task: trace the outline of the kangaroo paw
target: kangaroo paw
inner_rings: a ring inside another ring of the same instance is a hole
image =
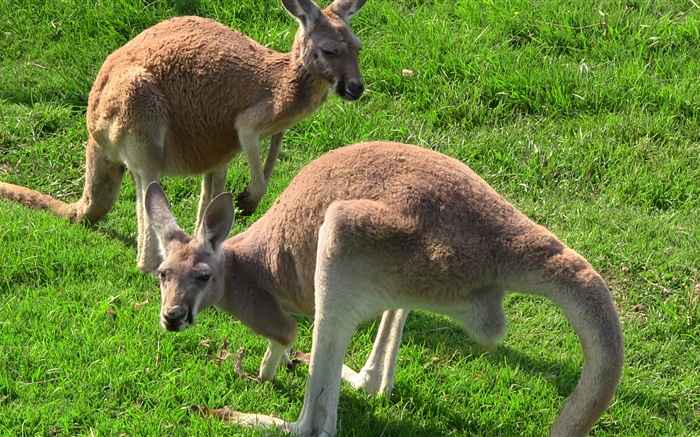
[[[252,198],[247,190],[238,196],[236,201],[236,205],[241,211],[241,215],[245,216],[249,216],[253,214],[258,205],[259,201]]]
[[[295,350],[297,349],[293,349],[289,352],[292,359],[288,365],[287,364],[288,369],[294,369],[301,365],[310,365],[310,357],[311,357],[310,353],[305,353],[301,351]]]

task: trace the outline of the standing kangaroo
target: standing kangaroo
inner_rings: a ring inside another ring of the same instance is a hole
[[[156,230],[165,259],[158,269],[162,300],[161,323],[168,330],[179,331],[195,324],[195,314],[213,305],[228,312],[270,341],[260,371],[274,374],[274,368],[297,337],[296,323],[289,313],[314,317],[313,344],[303,407],[298,421],[291,423],[265,415],[232,412],[229,417],[242,424],[276,426],[300,436],[335,436],[341,379],[348,376],[342,362],[351,337],[358,324],[385,310],[371,357],[391,379],[403,323],[408,310],[423,309],[445,314],[457,321],[476,342],[493,350],[507,329],[503,301],[507,289],[547,297],[563,311],[582,343],[584,366],[576,388],[560,410],[549,435],[560,437],[585,436],[610,404],[619,383],[623,362],[623,343],[619,319],[607,285],[586,260],[552,234],[520,213],[467,166],[452,158],[419,147],[378,141],[345,147],[326,154],[304,168],[264,216],[244,232],[226,240],[234,215],[231,195],[221,194],[205,210],[202,226],[194,239],[179,228],[157,183],[148,188],[145,206]]]
[[[358,63],[359,41],[348,26],[349,19],[363,6],[366,0],[336,0],[322,12],[312,0],[281,0],[285,7],[300,23],[291,52],[286,54],[272,51],[240,33],[212,20],[196,17],[173,18],[151,27],[111,54],[101,67],[89,96],[87,115],[88,138],[84,192],[78,202],[68,204],[33,190],[0,182],[0,195],[37,209],[47,209],[74,222],[97,222],[113,207],[117,199],[126,165],[133,177],[136,188],[138,231],[138,265],[145,273],[155,270],[160,262],[156,240],[146,214],[143,201],[148,185],[162,176],[204,174],[196,227],[200,228],[204,209],[216,195],[224,191],[228,162],[242,150],[250,166],[251,182],[238,201],[244,214],[252,214],[265,192],[279,151],[284,131],[314,112],[327,98],[329,86],[341,97],[352,100],[359,98],[364,89]],[[270,150],[263,169],[259,142],[271,135]]]

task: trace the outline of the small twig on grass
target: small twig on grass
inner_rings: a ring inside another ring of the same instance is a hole
[[[531,21],[541,24],[550,25],[556,27],[569,29],[574,30],[581,30],[603,26],[605,24],[604,22],[598,23],[582,26],[574,26],[564,25],[556,23],[547,22],[535,19]]]
[[[28,386],[41,384],[49,382],[57,381],[61,378],[50,378],[52,379],[47,379],[38,381],[30,382],[20,382],[20,385],[24,386]]]
[[[134,309],[136,312],[140,311],[143,307],[149,303],[149,300],[144,300],[146,301],[134,303]]]
[[[598,13],[603,17],[603,21],[598,23],[588,25],[580,26],[573,26],[556,23],[547,22],[535,19],[531,20],[534,22],[540,24],[550,25],[556,27],[569,29],[574,30],[582,30],[599,27],[602,27],[604,31],[604,36],[607,38],[609,34],[608,21],[608,14],[601,11]]]
[[[454,359],[458,353],[460,351],[457,349],[455,349],[451,356],[444,364],[445,365],[449,365]]]
[[[155,367],[157,367],[159,362],[160,357],[161,345],[160,341],[157,341],[157,350],[155,362]]]
[[[700,312],[700,284],[696,275],[691,284],[690,287],[688,306],[693,312]]]

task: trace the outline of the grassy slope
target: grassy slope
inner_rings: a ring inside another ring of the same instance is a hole
[[[610,282],[624,325],[628,360],[617,400],[593,431],[596,436],[663,435],[700,436],[700,397],[697,381],[700,362],[698,265],[700,152],[700,11],[687,1],[571,3],[558,1],[370,2],[354,19],[353,27],[365,46],[361,59],[368,90],[359,102],[344,102],[334,96],[319,112],[290,131],[261,214],[301,166],[327,150],[360,140],[387,139],[416,143],[461,158],[524,211],[586,256]],[[237,322],[216,311],[202,316],[198,327],[174,336],[157,328],[159,297],[154,279],[141,275],[135,267],[134,189],[130,181],[125,181],[119,203],[102,223],[88,229],[0,200],[0,205],[0,385],[0,432],[9,435],[208,435],[240,432],[188,413],[187,404],[230,405],[239,410],[272,413],[293,421],[300,411],[306,370],[282,371],[274,384],[258,385],[234,376],[230,360],[219,366],[202,356],[217,353],[223,337],[248,349],[247,370],[255,370],[265,345]],[[85,104],[91,83],[104,57],[146,27],[172,15],[195,14],[216,18],[279,50],[288,50],[296,26],[276,1],[115,1],[108,4],[67,0],[8,1],[0,9],[0,177],[71,200],[82,192]],[[558,311],[546,302],[514,294],[506,301],[511,330],[494,358],[465,339],[453,322],[419,312],[409,319],[392,399],[377,399],[343,389],[339,424],[345,435],[542,435],[576,382],[582,361],[576,338]],[[165,187],[181,224],[191,229],[199,189],[197,178],[166,180]],[[347,359],[359,368],[371,345],[371,326],[359,332]],[[247,167],[241,158],[231,165],[230,189],[240,191],[247,181]],[[308,324],[303,321],[299,348],[310,348]],[[256,217],[237,220],[236,230],[245,229]]]

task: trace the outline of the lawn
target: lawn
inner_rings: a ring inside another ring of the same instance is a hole
[[[401,141],[440,151],[467,163],[512,203],[588,259],[610,285],[625,333],[626,359],[623,378],[614,402],[590,434],[597,436],[700,436],[700,219],[700,7],[692,0],[565,2],[561,0],[441,2],[426,0],[369,1],[350,23],[365,47],[359,56],[367,92],[353,103],[334,96],[316,113],[288,131],[268,192],[253,217],[235,219],[234,232],[242,231],[259,218],[303,166],[326,151],[367,139]],[[233,358],[215,361],[225,340],[232,352],[245,346],[244,370],[256,371],[267,343],[226,314],[212,310],[200,315],[197,327],[175,334],[158,327],[160,299],[156,280],[137,270],[135,195],[133,181],[125,178],[117,205],[101,223],[86,227],[0,199],[0,430],[8,436],[268,435],[260,431],[240,429],[190,412],[190,405],[224,406],[296,420],[301,408],[308,369],[280,370],[276,382],[260,384],[236,375]],[[162,1],[6,0],[0,4],[0,180],[28,186],[69,202],[79,199],[84,181],[87,94],[105,56],[146,28],[171,16],[194,14],[214,18],[279,51],[289,51],[297,25],[278,0],[174,0]],[[510,329],[495,355],[476,346],[450,319],[423,312],[412,313],[407,322],[391,399],[371,397],[342,385],[338,426],[342,436],[543,436],[578,381],[582,360],[578,339],[558,309],[543,299],[513,293],[505,300]],[[191,233],[195,220],[200,178],[164,178],[163,185],[180,224]],[[359,369],[369,353],[376,325],[370,322],[359,329],[348,352],[347,363]],[[249,182],[248,166],[241,156],[229,166],[228,189],[238,194]],[[311,349],[310,323],[300,318],[299,350]]]

